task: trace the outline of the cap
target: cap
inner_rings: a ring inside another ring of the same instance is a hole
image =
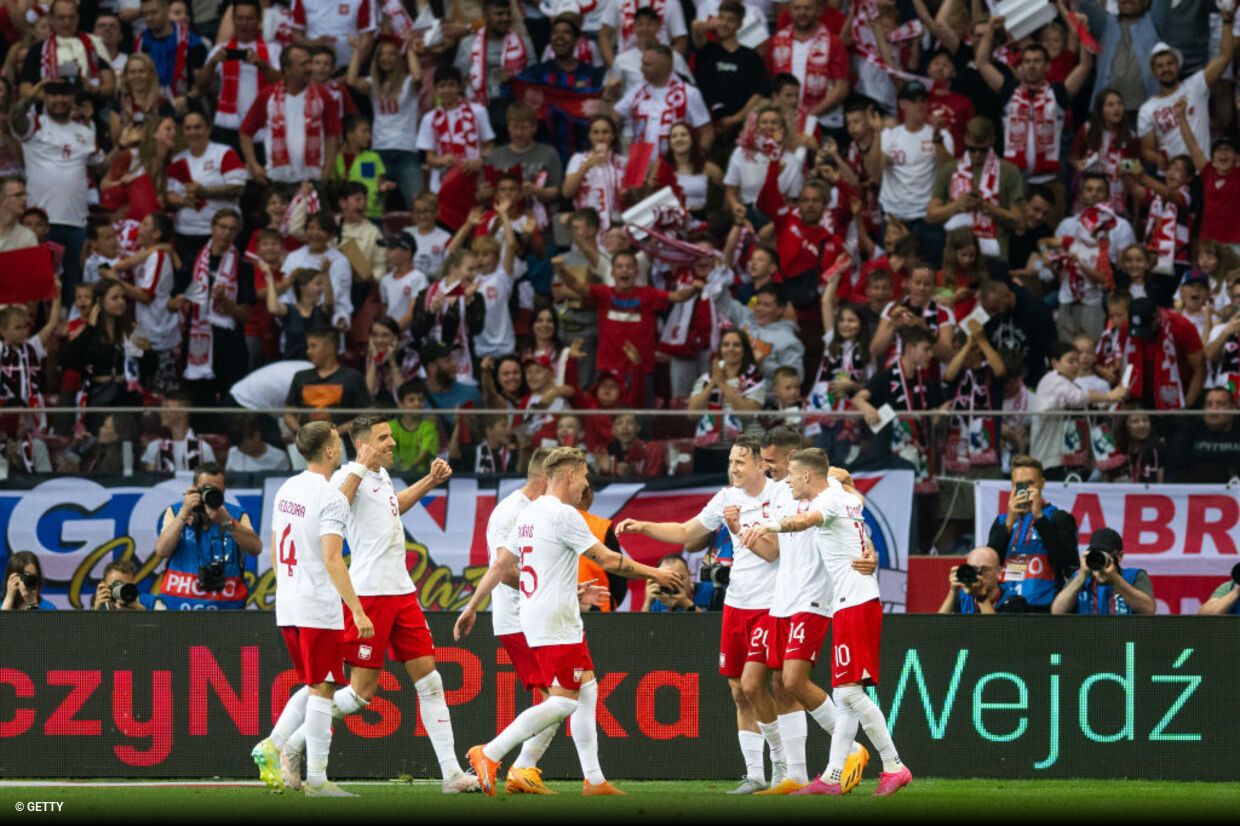
[[[1158,42],[1153,48],[1150,54],[1150,61],[1152,66],[1154,58],[1163,53],[1170,53],[1175,57],[1179,66],[1183,66],[1184,61],[1182,52],[1176,48],[1164,42]]]
[[[1210,281],[1209,276],[1199,270],[1194,269],[1187,272],[1181,282],[1181,286],[1190,285],[1198,285],[1210,288]]]
[[[388,236],[385,241],[385,245],[389,248],[400,248],[411,252],[416,252],[416,245],[413,239],[403,232],[394,235]]]
[[[1133,299],[1129,309],[1129,326],[1130,334],[1146,340],[1153,334],[1158,316],[1158,308],[1154,301],[1146,297]]]
[[[429,340],[421,349],[420,354],[420,359],[423,364],[429,364],[452,354],[453,349],[438,340]]]
[[[1122,537],[1116,530],[1105,527],[1095,530],[1091,535],[1088,546],[1089,550],[1095,550],[1113,553],[1123,553]]]
[[[1240,151],[1240,144],[1235,137],[1229,134],[1224,134],[1216,138],[1211,147],[1211,152],[1215,151],[1222,146],[1226,146],[1236,151]]]
[[[919,81],[913,80],[905,83],[898,95],[898,99],[902,100],[924,98],[929,97],[929,91],[925,85]]]

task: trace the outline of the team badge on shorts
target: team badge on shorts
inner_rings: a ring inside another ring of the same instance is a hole
[[[726,664],[726,654],[720,651],[719,658],[719,668],[724,668]]]
[[[573,678],[574,682],[580,683],[583,672],[583,668],[575,668],[573,672]]]
[[[359,659],[370,659],[372,652],[372,647],[368,645],[360,645],[358,651]]]

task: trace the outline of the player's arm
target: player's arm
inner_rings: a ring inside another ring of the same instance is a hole
[[[753,553],[765,561],[770,562],[776,561],[779,556],[779,549],[778,538],[771,534],[767,534],[756,540],[750,545],[745,546]]]
[[[505,547],[498,547],[495,559],[478,583],[471,598],[454,625],[453,633],[454,639],[458,641],[469,635],[476,621],[476,613],[497,585],[501,583],[518,588],[519,566],[517,557]]]
[[[347,472],[342,479],[338,489],[342,492],[351,506],[367,470],[379,470],[379,450],[368,442],[358,445],[356,456],[356,460],[349,463],[344,468]]]
[[[670,544],[683,545],[708,537],[712,533],[695,517],[683,523],[663,522],[645,522],[631,519],[622,520],[616,527],[616,534],[636,533],[658,541]]]
[[[582,554],[595,562],[606,570],[631,579],[640,578],[653,581],[666,589],[679,589],[686,584],[681,573],[672,569],[651,567],[637,562],[625,554],[613,551],[600,543],[596,543]]]
[[[811,510],[806,512],[797,514],[747,528],[740,537],[741,545],[754,551],[754,544],[764,537],[771,534],[800,532],[821,524],[823,520],[822,514],[815,510]]]
[[[348,608],[352,611],[359,638],[368,638],[374,635],[373,625],[366,615],[353,587],[347,568],[342,558],[343,537],[336,534],[326,534],[321,537],[321,548],[324,564],[333,585]]]
[[[451,466],[444,460],[436,458],[432,463],[429,473],[421,479],[396,495],[399,512],[403,514],[436,487],[449,479],[452,474]]]

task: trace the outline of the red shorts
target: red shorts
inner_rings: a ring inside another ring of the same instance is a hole
[[[530,691],[539,687],[543,687],[542,670],[537,657],[521,631],[511,634],[499,635],[499,639],[503,648],[508,655],[525,690]]]
[[[296,672],[300,681],[307,685],[329,682],[346,685],[343,657],[344,647],[344,632],[340,630],[306,627],[282,626],[281,629]]]
[[[815,664],[819,652],[830,626],[830,618],[811,612],[799,612],[788,617],[772,618],[772,628],[767,665],[772,670],[781,670],[787,660],[800,660]]]
[[[766,662],[766,642],[769,635],[766,622],[769,615],[767,609],[739,609],[724,605],[719,660],[719,674],[729,678],[740,678],[745,662]]]
[[[858,683],[870,685],[877,684],[879,675],[881,624],[883,615],[881,602],[875,599],[865,603],[837,610],[834,615],[832,670],[832,686]]]
[[[400,595],[383,595],[359,596],[362,607],[374,627],[374,636],[364,639],[358,637],[351,611],[345,606],[344,655],[344,660],[353,666],[375,669],[383,669],[385,651],[394,662],[405,662],[425,656],[433,656],[433,642],[416,593]]]
[[[568,690],[578,690],[581,685],[581,678],[584,671],[593,671],[593,666],[587,644],[584,639],[580,643],[531,647],[540,668],[541,678],[539,687],[545,689],[555,685]]]

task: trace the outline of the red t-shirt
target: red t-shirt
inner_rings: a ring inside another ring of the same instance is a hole
[[[650,287],[636,287],[623,293],[613,287],[594,283],[590,288],[590,299],[597,311],[599,342],[596,364],[598,371],[609,370],[619,373],[650,372],[654,366],[656,335],[656,313],[670,307],[669,294],[665,291]],[[623,345],[629,340],[639,351],[642,362],[637,368],[628,359]]]
[[[941,119],[942,127],[948,131],[952,138],[956,157],[962,157],[965,148],[964,133],[967,122],[975,116],[975,108],[972,101],[964,95],[949,91],[945,94],[931,94],[928,101],[928,117],[932,118],[937,114]]]
[[[1201,240],[1211,240],[1229,244],[1240,243],[1240,221],[1235,220],[1240,211],[1240,169],[1234,169],[1225,176],[1219,174],[1212,163],[1207,163],[1201,173],[1203,205],[1199,235]]]
[[[1147,343],[1135,338],[1130,339],[1137,347],[1139,358],[1133,360],[1141,366],[1141,374],[1134,380],[1131,390],[1134,398],[1152,403],[1156,409],[1178,409],[1180,404],[1169,399],[1161,399],[1159,391],[1160,361],[1162,357],[1161,332],[1159,338]],[[1193,378],[1193,371],[1188,360],[1189,355],[1202,351],[1203,345],[1197,327],[1181,314],[1171,310],[1159,309],[1160,318],[1167,321],[1174,342],[1182,391],[1186,394]]]

